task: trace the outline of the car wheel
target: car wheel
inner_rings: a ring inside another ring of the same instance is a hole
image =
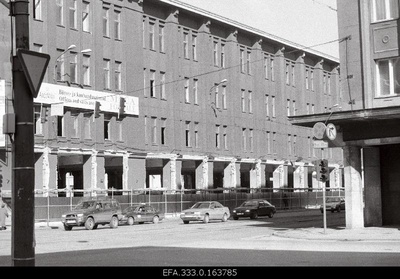
[[[238,217],[233,217],[234,220],[238,220],[240,218]]]
[[[222,218],[222,222],[226,222],[228,219],[228,217],[226,213],[225,213]]]
[[[117,228],[118,226],[119,221],[117,216],[113,216],[111,219],[110,223],[110,227],[113,228]]]
[[[337,209],[337,212],[341,212],[341,210],[340,205]]]
[[[183,221],[184,224],[189,224],[189,221]]]
[[[272,218],[274,216],[274,212],[270,212],[268,215],[269,218]]]
[[[128,216],[127,224],[129,225],[133,225],[134,223],[134,219],[131,215],[129,218]]]
[[[159,217],[158,216],[154,216],[152,221],[155,225],[156,224],[159,222]]]
[[[250,219],[257,219],[258,218],[258,214],[259,213],[255,212],[251,214]]]
[[[64,229],[67,231],[71,231],[72,230],[72,226],[69,226],[64,224]]]
[[[335,209],[331,209],[331,213],[334,213]]]
[[[87,219],[85,223],[85,227],[87,230],[91,230],[95,227],[95,223],[93,218],[91,217],[87,218]]]
[[[209,221],[209,215],[207,214],[205,214],[203,221],[204,223],[208,223]]]

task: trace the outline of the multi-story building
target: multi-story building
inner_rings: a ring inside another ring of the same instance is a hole
[[[342,111],[334,112],[329,119],[338,129],[338,134],[341,139],[344,152],[344,171],[346,195],[346,223],[349,228],[369,226],[396,225],[400,224],[399,201],[400,196],[399,185],[400,173],[397,169],[400,159],[400,113],[400,95],[399,18],[399,0],[385,0],[349,1],[339,0],[337,4],[338,8],[339,35],[342,39],[340,43],[341,81],[341,101]],[[292,119],[292,123],[309,127],[326,118],[326,113],[312,116],[300,116]]]
[[[40,190],[72,188],[76,189],[113,188],[122,190],[141,189],[197,189],[241,187],[250,188],[313,187],[317,184],[313,174],[313,160],[322,156],[321,151],[313,148],[311,129],[292,125],[286,117],[301,114],[323,113],[339,102],[339,65],[337,59],[228,19],[174,0],[111,0],[107,1],[77,0],[39,1],[31,1],[30,49],[49,54],[52,58],[38,96],[34,99],[35,127],[35,188]],[[331,187],[342,187],[342,153],[326,149],[323,157],[331,159]],[[11,189],[3,180],[3,190]],[[100,105],[99,111],[95,110],[96,104]]]

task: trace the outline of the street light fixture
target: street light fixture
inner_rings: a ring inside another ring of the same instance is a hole
[[[73,44],[71,45],[57,57],[56,62],[54,68],[54,81],[56,81],[57,70],[58,66],[58,62],[62,61],[61,60],[60,58],[67,52],[72,49],[76,48],[76,45]],[[89,48],[79,51],[82,53],[89,53],[93,50]]]
[[[334,108],[338,107],[340,109],[342,108],[337,106],[339,106],[339,104],[337,104],[333,105],[330,109],[329,107],[330,113],[326,121],[325,120],[325,125],[326,125],[330,118],[333,112],[333,108]]]

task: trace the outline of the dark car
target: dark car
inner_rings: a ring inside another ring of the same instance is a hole
[[[326,200],[325,207],[328,212],[330,210],[332,213],[336,211],[339,212],[342,210],[345,210],[345,199],[342,197],[327,197]],[[320,208],[321,213],[323,213],[323,205],[321,205]]]
[[[244,202],[238,207],[234,209],[233,208],[232,216],[234,220],[238,220],[241,217],[250,217],[251,219],[255,219],[259,216],[269,216],[271,219],[276,212],[276,210],[275,206],[270,203],[266,200],[262,199],[253,199]]]
[[[76,226],[84,226],[88,230],[96,229],[100,225],[110,225],[111,228],[117,228],[119,221],[122,216],[121,208],[117,200],[106,197],[99,197],[95,198],[91,198],[87,200],[82,200],[73,210],[62,215],[62,221],[65,230],[69,231]]]
[[[130,206],[123,210],[121,222],[126,223],[129,225],[133,225],[133,224],[137,223],[141,224],[145,222],[151,222],[155,224],[164,219],[164,214],[161,213],[153,207],[149,205],[132,205],[134,206]]]

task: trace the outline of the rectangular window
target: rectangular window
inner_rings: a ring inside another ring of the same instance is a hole
[[[214,41],[213,44],[213,64],[214,66],[218,66],[218,42]]]
[[[287,116],[290,116],[291,115],[290,106],[290,99],[287,99],[286,109],[287,111]]]
[[[394,59],[380,60],[376,62],[376,69],[377,77],[376,75],[377,83],[376,81],[377,86],[377,90],[376,95],[378,97],[382,96],[395,95],[400,94],[400,61],[399,57]]]
[[[149,22],[149,49],[154,50],[155,50],[155,22],[151,22],[153,21]]]
[[[166,120],[167,119],[163,118],[161,120],[161,145],[166,145]]]
[[[79,138],[80,136],[79,118],[79,114],[77,113],[73,113],[75,114],[71,114],[71,116],[73,120],[73,132],[72,137],[75,138]]]
[[[242,150],[245,151],[246,151],[247,141],[247,135],[246,128],[242,128]]]
[[[195,148],[199,148],[199,124],[200,123],[196,122],[194,124],[194,144]]]
[[[253,113],[253,102],[252,97],[253,99],[252,95],[252,91],[249,91],[248,94],[248,103],[249,113]]]
[[[59,57],[56,61],[56,80],[59,81],[63,81],[64,79],[65,74],[65,70],[64,55],[63,57],[64,50],[60,49],[57,49],[58,57]]]
[[[82,6],[82,30],[85,32],[90,32],[90,3],[85,1],[83,1]]]
[[[82,77],[83,85],[85,85],[89,86],[90,84],[90,55],[85,54],[83,55],[82,68]]]
[[[272,153],[275,154],[276,154],[277,150],[275,149],[277,149],[276,142],[277,138],[276,140],[276,132],[273,132],[272,135]]]
[[[292,137],[289,133],[288,135],[287,142],[288,154],[291,155],[292,155]]]
[[[285,77],[286,85],[289,85],[290,83],[290,69],[289,71],[290,67],[289,62],[286,62],[285,67]]]
[[[192,59],[195,61],[197,61],[197,35],[193,34],[192,35]]]
[[[226,85],[222,86],[222,107],[225,111],[227,108],[227,97],[226,86],[224,86]]]
[[[309,70],[307,67],[305,70],[305,84],[306,90],[309,90],[310,89],[309,78],[309,73],[310,75]]]
[[[296,102],[294,99],[292,102],[292,113],[294,117],[296,114]]]
[[[194,79],[193,82],[193,92],[194,104],[198,105],[198,79]]]
[[[150,97],[155,98],[156,98],[156,85],[155,76],[155,72],[154,70],[150,70],[150,75],[149,80],[150,84],[149,85],[150,93]]]
[[[104,140],[111,140],[111,135],[110,131],[111,133],[110,127],[111,129],[111,120],[109,116],[108,116],[104,118],[104,124],[103,122],[104,126],[103,124],[104,130]]]
[[[117,10],[114,10],[114,35],[116,40],[121,40],[121,11]]]
[[[375,21],[379,21],[386,20],[395,19],[399,17],[399,1],[397,0],[372,0],[372,20]]]
[[[151,131],[151,140],[152,144],[157,144],[157,119],[156,117],[152,117],[151,120],[152,121],[151,126],[152,124]]]
[[[159,50],[162,54],[163,53],[165,52],[164,35],[164,27],[163,25],[159,25]]]
[[[215,134],[215,147],[218,149],[220,149],[221,145],[220,144],[220,125],[216,125]]]
[[[275,68],[274,64],[274,60],[272,57],[270,60],[270,67],[271,77],[271,81],[275,81],[275,75],[274,66]]]
[[[37,20],[42,20],[42,0],[34,0],[33,5],[34,3],[34,13],[33,18]]]
[[[247,51],[246,60],[246,68],[247,74],[249,74],[250,76],[251,72],[251,52],[249,51]]]
[[[269,131],[266,132],[267,149],[267,153],[270,154],[271,154],[271,136]]]
[[[91,139],[91,128],[90,130],[91,121],[90,116],[84,116],[84,139]]]
[[[245,53],[244,49],[240,49],[240,65],[241,73],[245,73],[245,65],[246,67],[245,62]]]
[[[246,112],[246,106],[245,95],[245,91],[243,88],[241,91],[241,106],[242,112]]]
[[[116,91],[120,91],[124,90],[122,88],[122,63],[117,61],[115,61],[114,75],[115,83],[115,89]]]
[[[296,79],[295,72],[295,65],[293,62],[291,65],[291,74],[292,82],[292,86],[295,86],[296,82],[295,84],[295,77]]]
[[[70,28],[73,29],[77,29],[77,17],[76,12],[77,8],[77,4],[76,0],[69,0],[70,2],[69,10],[69,14]]]
[[[215,88],[215,90],[214,103],[216,108],[219,108],[219,89],[218,84]]]
[[[189,59],[189,44],[188,39],[189,41],[189,34],[186,32],[184,32],[183,35],[183,54],[185,59]]]
[[[272,109],[272,117],[276,117],[276,107],[275,96],[272,96],[272,101],[271,99],[272,103],[271,105]]]
[[[250,129],[249,132],[249,142],[250,152],[254,152],[254,134],[253,129]]]
[[[269,66],[268,62],[269,60],[268,56],[264,56],[264,75],[265,79],[269,79]]]
[[[189,103],[190,101],[189,85],[189,78],[185,77],[184,89],[184,93],[185,103]]]
[[[110,84],[110,60],[106,59],[103,59],[103,76],[104,88],[105,90],[109,90],[111,89]]]
[[[225,62],[225,44],[221,44],[221,49],[220,60],[221,60],[220,62],[221,68],[225,68],[226,67]]]
[[[185,124],[185,146],[187,147],[191,147],[190,129],[190,123],[191,125],[190,121],[186,121]]]
[[[265,107],[266,117],[269,117],[270,116],[269,103],[269,95],[265,95]]]
[[[310,70],[310,87],[311,91],[314,91],[314,71],[312,70]]]
[[[65,135],[65,129],[64,116],[57,116],[57,136],[62,137],[66,136]]]
[[[161,99],[166,100],[166,90],[165,85],[166,79],[165,74],[164,72],[160,72],[160,97]]]
[[[228,150],[228,143],[227,126],[223,126],[223,139],[224,149],[227,150]]]
[[[108,37],[109,37],[109,9],[107,7],[103,7],[102,11],[103,23],[103,36]]]
[[[57,6],[56,15],[56,20],[58,25],[63,26],[64,24],[64,0],[56,0],[56,8]]]
[[[122,120],[119,120],[116,122],[118,134],[118,138],[117,141],[123,142],[123,124]]]
[[[77,78],[77,53],[75,53],[71,52],[70,65],[70,83],[78,83]]]

